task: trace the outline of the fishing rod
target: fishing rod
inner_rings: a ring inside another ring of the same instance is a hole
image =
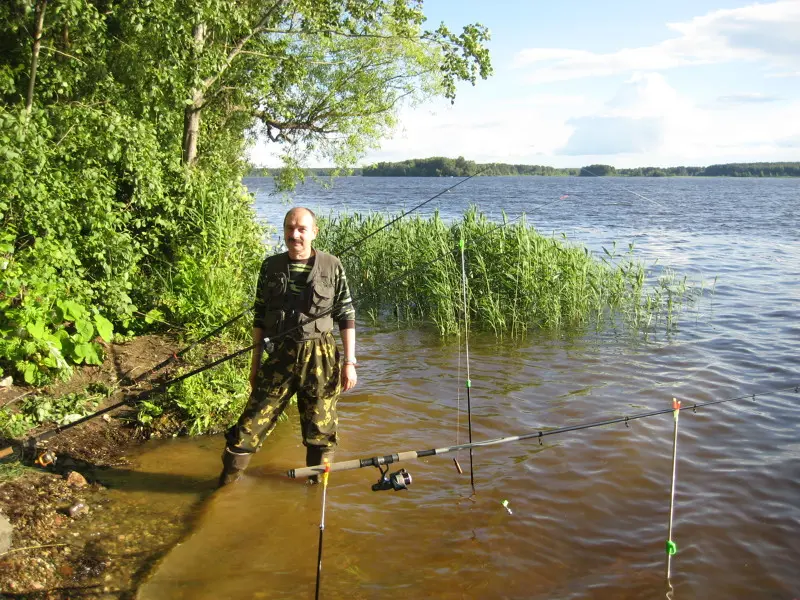
[[[315,600],[319,600],[320,587],[322,567],[323,535],[325,527],[325,521],[326,501],[328,481],[329,471],[329,462],[326,457],[324,460],[325,469],[322,475],[323,492],[322,503],[321,517],[319,529],[318,552],[317,564],[316,583]]]
[[[355,249],[375,235],[389,227],[406,216],[418,210],[438,198],[485,171],[487,166],[461,180],[401,214],[382,226],[344,249],[340,251],[334,251],[335,255],[340,256],[345,255]],[[191,350],[214,336],[243,317],[253,309],[249,307],[243,311],[181,350],[171,355],[160,363],[136,377],[133,383],[138,383],[150,375],[164,368]]]
[[[358,246],[378,233],[386,229],[407,215],[419,209],[469,180],[479,175],[490,167],[486,166],[471,175],[451,186],[439,192],[435,195],[409,210],[402,213],[398,216],[352,245],[341,251],[341,254],[345,254]]]
[[[671,408],[646,412],[599,421],[573,425],[549,430],[539,430],[517,435],[433,449],[405,451],[387,455],[330,463],[325,466],[321,465],[292,469],[287,472],[288,478],[297,478],[313,476],[323,472],[327,469],[331,472],[351,470],[367,467],[377,467],[381,473],[381,481],[387,481],[389,485],[375,488],[377,484],[372,487],[373,491],[386,489],[403,490],[411,483],[411,475],[404,469],[394,473],[388,473],[388,464],[456,452],[462,450],[496,445],[538,438],[540,443],[544,437],[621,423],[627,426],[629,422],[690,409],[694,412],[699,408],[741,400],[754,400],[758,397],[789,391],[800,393],[800,385],[796,384],[788,387],[726,399],[683,405],[677,408]]]
[[[249,307],[241,313],[230,319],[210,332],[176,353],[171,354],[170,356],[155,366],[139,375],[133,380],[134,384],[139,383],[152,374],[162,369],[178,359],[188,352],[217,334],[230,325],[237,321],[253,309]]]
[[[170,386],[225,362],[245,353],[253,349],[257,344],[253,344],[223,357],[161,384],[156,387],[138,394],[133,397],[118,402],[77,420],[30,437],[23,445],[24,450],[35,451],[39,443],[47,440],[63,432],[95,418],[127,405],[142,401],[156,394],[166,391]],[[11,445],[0,450],[0,460],[12,453],[15,446]]]
[[[135,396],[109,406],[68,424],[62,425],[37,435],[29,437],[23,445],[24,449],[35,451],[37,444],[67,430],[126,405],[135,403],[167,390],[171,386],[190,377],[210,369],[252,350],[262,342],[250,345],[163,383],[152,389],[140,393]],[[334,307],[270,338],[264,338],[263,342],[267,348],[276,341],[297,331],[306,325],[334,313]],[[439,256],[401,274],[386,284],[384,288],[399,282],[416,272],[448,256],[451,252],[445,252]],[[507,221],[490,229],[473,240],[473,244],[509,224],[513,221]],[[13,452],[13,444],[0,450],[0,460]],[[352,301],[353,306],[363,302],[366,298],[362,298]]]
[[[470,377],[469,333],[469,317],[467,293],[467,281],[463,229],[459,242],[461,258],[462,289],[464,320],[465,343],[466,379],[465,385],[466,389],[467,408],[468,416],[468,436],[469,444],[473,442],[472,432],[471,403],[471,389],[472,385]],[[474,472],[473,450],[471,446],[469,450],[470,470],[470,483],[472,488],[473,494],[475,493]],[[460,471],[460,466],[455,458],[456,469]]]

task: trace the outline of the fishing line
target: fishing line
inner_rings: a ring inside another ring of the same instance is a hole
[[[324,460],[324,470],[322,474],[323,491],[321,517],[319,529],[318,554],[316,578],[316,583],[315,600],[319,600],[322,565],[323,537],[325,526],[326,497],[327,493],[328,478],[330,470],[330,464],[327,457]]]
[[[671,576],[671,557],[677,553],[677,547],[672,538],[676,480],[677,453],[678,431],[678,427],[681,404],[682,403],[673,397],[673,407],[674,429],[673,443],[672,464],[672,471],[669,515],[668,534],[666,545],[667,562],[666,563],[666,573],[667,581],[669,581]]]
[[[627,424],[632,421],[671,413],[676,409],[670,408],[592,422],[568,426],[547,430],[540,430],[517,435],[446,447],[412,451],[407,451],[381,456],[346,461],[329,464],[330,471],[343,471],[373,466],[377,467],[403,461],[455,452],[465,449],[484,447],[538,438],[540,442],[544,437],[577,431],[586,430],[621,423]],[[742,400],[754,400],[758,397],[789,391],[800,393],[800,385],[796,384],[788,387],[719,400],[715,400],[679,407],[678,411],[691,410],[695,413],[698,408]],[[322,472],[322,466],[312,466],[288,470],[287,475],[291,478],[296,478],[312,476]]]
[[[586,172],[595,177],[607,183],[613,187],[619,187],[628,192],[636,196],[667,210],[667,207],[662,204],[628,188],[621,184],[612,184],[603,177],[596,174],[584,167],[582,167],[581,170]]]
[[[464,327],[466,379],[465,385],[466,392],[468,419],[468,424],[469,444],[473,443],[472,432],[471,407],[471,385],[469,347],[469,315],[467,295],[467,281],[466,274],[464,229],[462,223],[461,234],[459,242],[461,258],[462,287],[463,295]],[[470,467],[470,483],[472,488],[473,496],[475,493],[473,451],[471,445],[469,449]]]
[[[461,380],[461,367],[462,355],[461,332],[460,326],[458,329],[458,361],[456,385],[457,389],[457,413],[456,436],[456,445],[460,445],[460,427],[461,405],[461,388],[460,384]],[[463,474],[463,471],[458,461],[458,455],[453,458],[455,466],[459,474]]]
[[[349,247],[341,251],[341,254],[345,254],[380,232],[386,229],[407,215],[419,209],[469,180],[479,175],[490,167],[487,166],[453,185],[445,189],[409,210],[402,213],[398,216]]]

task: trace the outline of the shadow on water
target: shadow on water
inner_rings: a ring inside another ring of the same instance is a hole
[[[102,481],[114,483],[105,483],[106,487],[112,489],[118,488],[128,492],[145,492],[155,494],[196,494],[205,492],[208,496],[216,488],[217,480],[199,475],[189,475],[177,473],[171,473],[142,471],[134,469],[110,467],[97,471],[97,478]]]

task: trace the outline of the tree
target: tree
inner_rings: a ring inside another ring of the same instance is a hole
[[[0,334],[0,367],[24,371],[26,380],[40,381],[62,364],[54,336],[72,327],[73,320],[54,308],[63,297],[129,331],[145,331],[150,323],[136,316],[151,309],[161,310],[169,322],[201,328],[221,319],[250,295],[251,277],[262,254],[261,233],[240,180],[247,169],[244,150],[258,132],[283,148],[286,166],[278,185],[290,186],[301,176],[303,162],[314,156],[345,168],[392,127],[399,106],[437,94],[454,99],[457,83],[490,75],[486,28],[470,24],[458,35],[443,26],[427,31],[419,0],[21,0],[0,1],[0,266],[0,332],[36,332],[37,342]]]
[[[616,168],[610,165],[596,164],[581,167],[580,176],[585,176],[589,177],[594,176],[610,176],[616,174]]]
[[[142,69],[140,97],[143,107],[150,104],[154,96],[168,96],[183,106],[182,155],[185,164],[194,165],[198,159],[203,136],[214,136],[220,127],[234,127],[242,134],[261,133],[272,142],[283,145],[286,165],[294,168],[312,155],[346,167],[390,130],[402,101],[414,102],[438,94],[454,100],[458,80],[474,82],[491,74],[491,64],[484,43],[490,36],[482,25],[467,25],[458,36],[443,24],[431,31],[423,28],[425,19],[419,0],[376,0],[343,2],[339,0],[256,0],[223,3],[213,0],[167,3],[143,3],[127,0],[115,11],[124,38],[138,41],[120,48],[120,63]]]

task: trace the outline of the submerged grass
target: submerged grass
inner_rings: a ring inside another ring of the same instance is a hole
[[[552,331],[621,322],[641,332],[675,328],[681,308],[696,295],[694,288],[667,268],[656,278],[633,256],[633,245],[620,255],[614,246],[599,257],[565,238],[544,237],[522,217],[512,222],[494,223],[473,207],[457,222],[446,224],[437,213],[428,218],[416,216],[398,222],[360,245],[357,252],[343,257],[352,291],[362,313],[377,321],[389,318],[400,324],[433,323],[442,335],[456,334],[464,317],[461,264],[459,242],[463,238],[465,245],[468,316],[471,328],[491,331],[498,336],[524,337],[532,327]],[[366,215],[355,213],[322,219],[317,245],[322,249],[345,248],[381,228],[392,216],[374,212]]]

